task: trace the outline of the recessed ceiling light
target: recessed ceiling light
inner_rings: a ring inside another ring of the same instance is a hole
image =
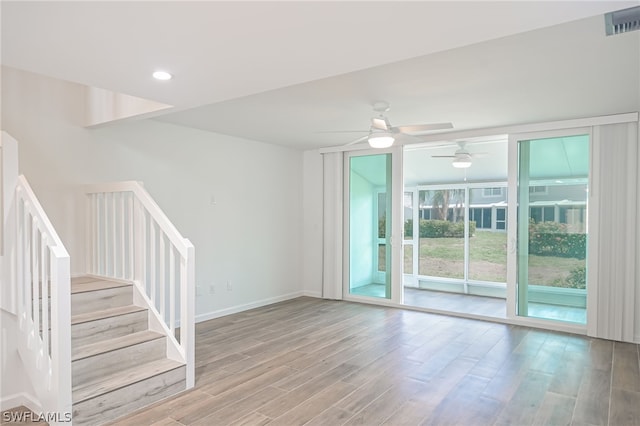
[[[158,80],[162,80],[164,81],[166,80],[170,80],[173,76],[169,73],[165,71],[156,71],[153,73],[153,77]]]

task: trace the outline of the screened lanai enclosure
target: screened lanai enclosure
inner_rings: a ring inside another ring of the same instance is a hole
[[[351,295],[392,299],[393,264],[391,253],[394,220],[401,222],[402,248],[402,285],[401,304],[434,310],[506,318],[510,291],[514,293],[512,310],[519,316],[586,324],[586,273],[589,164],[589,134],[571,134],[560,137],[528,138],[488,137],[465,141],[464,148],[471,153],[471,166],[454,168],[452,154],[461,147],[456,141],[405,147],[403,153],[402,186],[392,184],[392,154],[354,155],[349,158],[349,259],[349,291]],[[393,201],[403,200],[401,208],[393,209]],[[403,194],[392,194],[401,188]]]

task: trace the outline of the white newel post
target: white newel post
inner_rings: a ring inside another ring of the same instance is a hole
[[[52,328],[51,344],[52,382],[57,387],[51,390],[58,399],[59,414],[72,412],[71,347],[71,329],[70,318],[71,314],[70,281],[70,259],[65,250],[55,246],[51,250],[51,279],[58,291],[52,291],[51,298],[51,316]]]
[[[187,250],[187,257],[185,267],[183,272],[184,276],[181,280],[181,305],[181,330],[184,329],[185,340],[181,343],[185,349],[185,356],[187,363],[186,385],[187,389],[192,388],[195,384],[195,272],[195,251],[194,247],[189,240],[185,240],[188,245]]]

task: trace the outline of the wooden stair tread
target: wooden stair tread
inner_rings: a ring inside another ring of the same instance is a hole
[[[78,276],[76,277],[71,277],[71,284],[88,283],[86,282],[98,281],[102,280],[102,279],[90,276]]]
[[[125,370],[116,373],[102,378],[98,381],[86,383],[75,387],[72,392],[73,396],[72,399],[74,404],[102,395],[138,382],[184,366],[184,364],[170,359],[163,359],[146,363],[146,364]]]
[[[107,318],[138,312],[147,310],[145,308],[134,305],[127,305],[118,307],[101,310],[87,313],[79,314],[72,316],[71,321],[71,325]]]
[[[97,280],[95,281],[79,283],[71,283],[71,294],[75,294],[80,293],[100,290],[107,289],[123,287],[129,287],[133,284],[112,281],[104,280]]]
[[[85,345],[74,349],[72,355],[72,361],[74,361],[96,355],[131,346],[165,337],[163,334],[149,330],[145,330],[123,336]]]
[[[115,412],[120,415],[183,390],[186,382],[185,363],[166,358],[166,335],[148,329],[148,308],[133,304],[133,284],[125,282],[87,276],[73,278],[71,282],[72,306],[71,324],[76,326],[72,329],[72,398],[74,410],[78,412],[78,424],[92,424],[101,423]]]

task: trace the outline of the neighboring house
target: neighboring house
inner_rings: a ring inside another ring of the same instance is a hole
[[[530,187],[530,214],[534,222],[546,222],[550,221],[575,225],[584,231],[584,224],[586,220],[586,203],[585,198],[586,184],[578,184],[569,186],[551,186],[543,185]],[[504,187],[491,187],[471,191],[469,202],[469,212],[470,220],[476,222],[476,230],[506,231],[507,212],[506,181]],[[427,197],[423,197],[418,216],[422,219],[432,219],[438,216],[433,213],[432,201]],[[463,208],[463,203],[451,203],[449,207],[449,212],[447,220],[453,220],[453,210]],[[411,217],[408,209],[405,213],[405,217]],[[456,220],[462,220],[463,216],[459,215]]]

